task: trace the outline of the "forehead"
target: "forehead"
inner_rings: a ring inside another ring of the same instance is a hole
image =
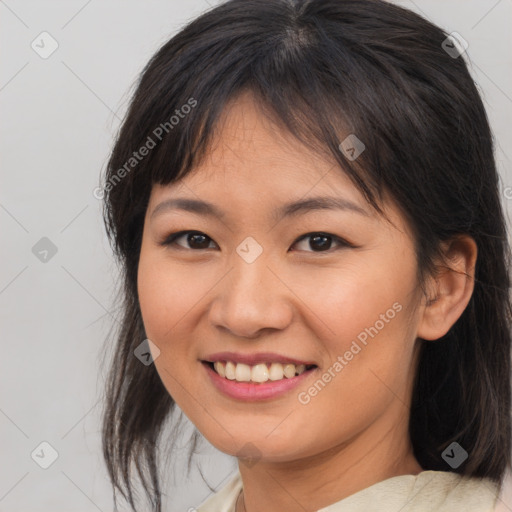
[[[169,185],[169,190],[177,190],[184,185],[196,189],[213,191],[222,188],[226,194],[236,188],[251,190],[256,194],[265,191],[266,196],[298,195],[317,194],[326,192],[350,194],[352,198],[365,202],[363,197],[333,157],[327,150],[309,148],[273,119],[263,112],[252,94],[245,92],[227,104],[219,118],[208,149],[203,160],[182,179]]]
[[[183,178],[167,185],[155,185],[152,189],[148,214],[152,217],[155,209],[171,210],[169,202],[177,198],[210,204],[187,206],[185,210],[205,213],[211,217],[247,219],[261,215],[274,222],[285,217],[287,211],[297,210],[303,213],[327,209],[318,203],[297,208],[293,203],[319,198],[333,199],[343,206],[328,209],[360,214],[355,219],[373,218],[377,224],[383,221],[330,153],[317,151],[305,145],[261,109],[251,93],[244,93],[228,103],[218,120],[210,145],[202,161]],[[382,209],[395,228],[409,231],[403,213],[384,191]],[[213,209],[219,213],[212,215]]]

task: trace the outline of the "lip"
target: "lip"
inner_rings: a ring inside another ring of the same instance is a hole
[[[310,377],[319,367],[315,367],[305,371],[300,375],[290,378],[283,378],[282,380],[274,381],[269,380],[263,383],[240,382],[222,377],[211,368],[207,362],[202,361],[201,364],[205,370],[215,387],[221,392],[229,397],[248,402],[252,402],[280,397],[300,384]]]
[[[219,361],[223,362],[230,361],[234,363],[243,363],[251,366],[262,363],[272,363],[272,362],[284,364],[290,363],[297,365],[303,364],[306,365],[316,365],[316,363],[312,362],[303,361],[275,353],[269,352],[264,352],[252,354],[247,354],[231,352],[218,352],[207,356],[202,361],[213,362]]]

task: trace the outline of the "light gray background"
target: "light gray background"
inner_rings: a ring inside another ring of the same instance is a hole
[[[101,220],[100,203],[93,194],[127,105],[131,86],[142,68],[157,48],[189,20],[216,3],[212,0],[142,2],[114,0],[33,1],[0,0],[1,46],[0,80],[2,180],[0,206],[3,246],[0,273],[0,304],[2,353],[0,377],[0,416],[2,465],[0,471],[0,511],[113,511],[111,491],[101,453],[99,426],[103,382],[102,347],[119,306],[114,303],[116,272]],[[483,94],[497,142],[497,159],[502,180],[503,199],[509,216],[512,196],[512,137],[512,0],[404,0],[397,3],[421,13],[450,32],[457,31],[468,41],[471,70]],[[195,468],[186,480],[180,458],[176,475],[164,485],[164,492],[173,499],[166,499],[164,511],[182,512],[203,502],[211,493]],[[217,489],[224,484],[236,468],[236,461],[205,443],[198,460],[210,484]],[[30,455],[44,440],[58,452],[58,459],[47,469],[40,468]],[[30,45],[45,30],[58,42],[58,49],[45,60]],[[45,236],[57,247],[57,254],[42,263],[31,249]],[[184,456],[191,424],[184,418],[189,429],[180,444]]]

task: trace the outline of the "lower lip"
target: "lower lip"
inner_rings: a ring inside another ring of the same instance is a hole
[[[275,398],[284,394],[299,385],[313,373],[318,367],[313,368],[305,371],[300,375],[290,378],[286,378],[276,381],[267,381],[263,383],[240,382],[222,377],[216,372],[206,363],[201,362],[211,380],[218,390],[232,398],[248,401],[255,401]]]

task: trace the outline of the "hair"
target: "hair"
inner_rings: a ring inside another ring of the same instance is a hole
[[[142,71],[104,172],[103,214],[107,233],[121,270],[122,315],[106,386],[102,430],[103,452],[114,491],[119,490],[135,512],[131,467],[134,462],[153,510],[161,512],[161,494],[158,473],[157,444],[176,404],[164,387],[153,364],[144,367],[132,352],[146,337],[137,294],[137,273],[145,213],[153,184],[174,183],[196,167],[207,153],[221,112],[243,92],[251,92],[264,114],[311,149],[330,155],[378,213],[384,190],[398,204],[413,229],[420,286],[436,271],[441,242],[463,234],[473,237],[478,247],[473,293],[465,310],[446,335],[435,341],[422,340],[413,388],[409,430],[415,456],[424,470],[450,471],[474,477],[487,477],[499,484],[511,460],[510,255],[494,154],[494,142],[484,106],[462,55],[455,59],[441,47],[448,34],[416,13],[381,0],[229,0],[193,19],[156,52]],[[454,440],[470,453],[465,463],[451,469],[440,455]],[[357,160],[350,160],[340,149],[340,141],[354,133],[366,146]],[[153,145],[144,158],[134,158],[134,150]],[[188,469],[199,434],[195,429],[188,457]],[[173,423],[166,428],[173,432],[179,427]]]

